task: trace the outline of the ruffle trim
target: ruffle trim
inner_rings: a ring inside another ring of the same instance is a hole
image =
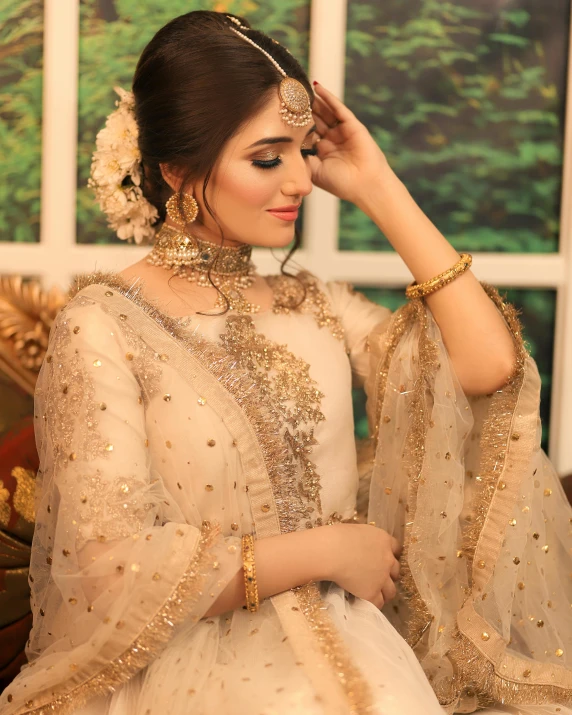
[[[27,701],[24,707],[16,711],[15,715],[47,715],[52,712],[61,715],[69,715],[96,696],[109,693],[127,681],[152,660],[157,657],[173,636],[175,627],[187,618],[202,595],[202,590],[212,567],[212,549],[219,539],[221,534],[219,524],[213,525],[209,524],[202,527],[197,549],[188,567],[174,590],[157,613],[127,650],[108,664],[98,673],[72,690],[38,707],[34,705],[38,697]],[[11,702],[11,695],[7,692],[8,702]],[[27,667],[33,667],[34,661]]]

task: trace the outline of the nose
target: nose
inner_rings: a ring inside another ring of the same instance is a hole
[[[311,168],[301,155],[300,158],[293,162],[288,176],[283,185],[283,193],[288,196],[298,196],[303,197],[307,195],[312,191],[313,185],[311,179]]]

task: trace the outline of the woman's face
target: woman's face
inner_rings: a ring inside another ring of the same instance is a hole
[[[206,192],[207,199],[224,233],[225,245],[236,245],[242,243],[266,247],[285,247],[293,240],[298,207],[312,189],[311,170],[307,156],[315,153],[318,136],[314,126],[296,127],[288,125],[281,119],[279,94],[275,91],[264,109],[252,119],[227,143],[212,173]],[[201,238],[220,243],[220,230],[205,207],[201,179],[193,184],[191,191],[199,203],[199,218],[190,227],[190,231]]]

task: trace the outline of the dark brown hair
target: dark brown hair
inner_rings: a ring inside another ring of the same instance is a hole
[[[173,192],[161,175],[160,164],[166,164],[182,178],[182,186],[204,175],[203,194],[206,208],[217,224],[224,242],[222,229],[206,198],[206,190],[217,159],[228,141],[245,122],[261,110],[268,101],[271,90],[275,90],[283,77],[267,57],[230,29],[233,25],[228,13],[193,11],[175,18],[159,30],[143,50],[134,73],[133,89],[144,175],[143,194],[158,210],[161,222],[165,220],[165,203]],[[313,99],[313,92],[307,76],[298,62],[285,48],[263,33],[252,29],[246,19],[234,15],[246,29],[239,30],[272,56],[289,76],[299,79]],[[281,267],[283,274],[285,265],[301,242],[297,230],[295,241]]]

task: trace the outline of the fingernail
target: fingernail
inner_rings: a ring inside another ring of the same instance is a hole
[[[317,85],[319,83],[317,81],[313,81],[313,85]]]

